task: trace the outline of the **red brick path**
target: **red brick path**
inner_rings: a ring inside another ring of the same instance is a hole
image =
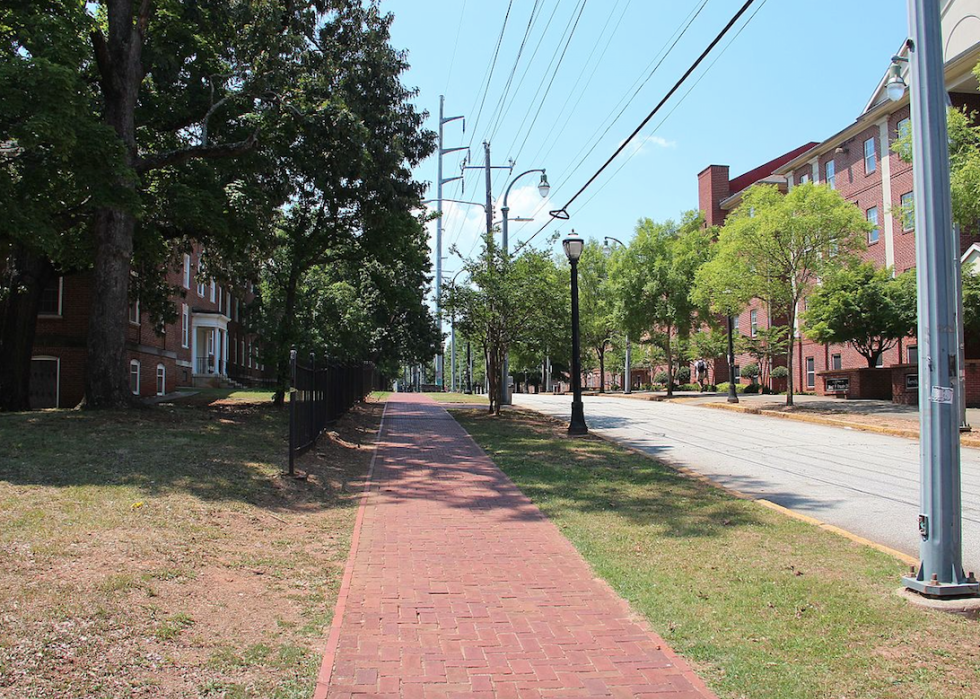
[[[317,687],[315,699],[358,697],[424,698],[653,697],[660,699],[702,699],[713,696],[681,659],[631,615],[628,605],[597,579],[571,544],[484,454],[446,411],[425,396],[393,393],[388,403],[369,493],[363,499],[333,629]]]

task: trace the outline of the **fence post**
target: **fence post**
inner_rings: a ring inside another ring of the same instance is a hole
[[[315,354],[312,350],[309,354],[311,378],[310,393],[310,402],[311,438],[314,448],[319,437],[318,408],[317,374],[315,360]]]
[[[290,363],[289,430],[289,452],[288,475],[291,477],[295,475],[294,466],[294,462],[296,447],[296,382],[297,374],[296,369],[297,351],[294,346],[290,351]]]

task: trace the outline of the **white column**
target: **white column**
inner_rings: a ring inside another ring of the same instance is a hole
[[[225,361],[223,374],[226,376],[228,375],[228,368],[229,346],[229,338],[227,329],[222,331],[223,343],[223,357]]]

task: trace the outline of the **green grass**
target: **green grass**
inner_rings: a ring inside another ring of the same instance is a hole
[[[889,556],[813,526],[786,517],[675,472],[653,460],[618,447],[596,437],[570,438],[553,422],[523,413],[509,413],[496,418],[459,410],[453,414],[504,471],[556,523],[600,575],[639,612],[672,647],[686,657],[719,696],[732,699],[921,699],[975,696],[980,682],[980,649],[977,622],[911,607],[895,594],[905,567]]]

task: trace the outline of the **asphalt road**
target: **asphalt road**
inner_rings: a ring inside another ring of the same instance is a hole
[[[917,558],[919,543],[917,520],[919,512],[919,443],[913,440],[763,416],[728,412],[674,403],[641,401],[619,398],[585,397],[585,416],[590,429],[641,450],[667,462],[692,469],[725,486],[808,515]],[[962,449],[963,567],[980,573],[980,449]],[[514,404],[568,420],[571,400],[568,396],[514,394]]]

